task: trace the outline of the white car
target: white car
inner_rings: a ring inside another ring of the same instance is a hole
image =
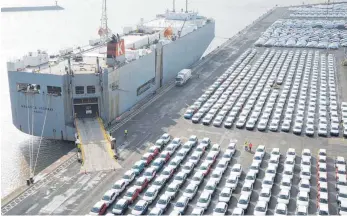
[[[238,178],[240,177],[242,172],[242,168],[241,164],[236,164],[232,167],[230,175],[233,175],[238,177]]]
[[[101,201],[105,202],[107,206],[110,206],[115,200],[117,196],[117,193],[116,192],[112,190],[108,190],[104,195],[105,196],[103,196]]]
[[[253,161],[250,167],[249,168],[249,172],[253,172],[257,175],[258,175],[260,167],[260,163],[257,161]]]
[[[295,158],[293,157],[287,157],[284,163],[284,167],[288,169],[292,169],[290,170],[294,171],[295,163]]]
[[[311,178],[311,167],[303,167],[301,170],[300,175],[300,179],[305,179],[310,180]]]
[[[308,136],[313,136],[315,132],[314,127],[314,125],[312,124],[308,124],[306,125],[305,134]]]
[[[198,185],[193,183],[190,183],[185,189],[183,193],[183,196],[188,197],[190,200],[194,198],[196,194],[198,189]]]
[[[143,175],[143,177],[144,177],[149,181],[151,181],[156,175],[156,170],[154,168],[150,167],[146,169]]]
[[[213,144],[211,148],[210,152],[214,152],[219,153],[220,151],[220,145],[218,144]]]
[[[177,183],[177,184],[181,185],[186,181],[187,177],[187,173],[180,171],[182,172],[177,173],[174,177],[173,179],[173,183]]]
[[[174,209],[174,211],[177,211],[181,213],[181,214],[185,214],[184,213],[188,205],[189,200],[190,199],[184,196],[181,196],[177,201],[175,204]]]
[[[309,158],[305,157],[303,159],[302,157],[301,164],[301,169],[305,169],[306,167],[309,168],[311,167],[311,162]]]
[[[234,154],[235,153],[231,150],[227,149],[224,153],[222,157],[222,159],[228,161],[228,164],[230,162]]]
[[[317,215],[329,215],[329,205],[327,204],[321,204],[317,209]]]
[[[295,215],[308,215],[308,207],[306,206],[298,205],[296,210]]]
[[[196,172],[192,178],[190,182],[191,183],[193,183],[199,186],[203,181],[204,180],[204,176],[203,172]]]
[[[311,161],[311,151],[308,149],[303,149],[302,154],[302,159],[304,159],[304,158],[310,161]]]
[[[135,205],[132,210],[131,213],[133,215],[140,215],[144,214],[147,210],[148,206],[148,202],[144,200],[139,200]]]
[[[153,207],[149,213],[149,215],[162,215],[164,211],[160,208],[154,207],[154,209]],[[112,216],[114,215],[109,215]]]
[[[265,146],[263,145],[259,145],[256,149],[256,153],[263,153],[261,154],[263,159],[264,156],[265,154]]]
[[[194,151],[190,157],[189,158],[188,162],[192,163],[196,166],[198,162],[199,162],[201,158],[202,152]]]
[[[249,182],[253,184],[254,184],[254,183],[256,180],[256,174],[254,172],[250,171],[246,174],[245,181],[245,182]]]
[[[180,185],[181,184],[177,183],[172,182],[168,187],[165,192],[165,194],[171,198],[177,197],[176,196],[179,190],[180,186]]]
[[[278,203],[276,206],[275,210],[274,211],[274,215],[277,216],[286,216],[287,214],[287,205],[283,203]]]
[[[117,196],[124,191],[127,185],[125,180],[123,179],[119,179],[121,180],[116,181],[112,187],[112,191],[113,190],[116,192]]]
[[[338,211],[339,209],[339,215],[347,215],[347,203],[341,203],[339,206]]]
[[[164,195],[161,195],[157,202],[155,207],[158,208],[159,208],[165,211],[170,205],[171,197],[166,195],[167,194],[162,194]]]
[[[292,180],[294,175],[293,168],[290,166],[284,166],[283,174],[282,178],[284,179],[285,178],[289,179],[290,181]]]
[[[241,194],[238,201],[237,206],[237,208],[240,208],[244,210],[247,209],[250,202],[250,195],[251,197],[250,193],[241,193]]]
[[[336,169],[339,165],[343,166],[346,166],[346,162],[344,158],[345,157],[340,156],[337,156],[335,160],[335,165]]]
[[[224,158],[220,160],[217,165],[215,169],[216,170],[223,172],[221,173],[223,174],[227,168],[228,166],[229,161],[228,159],[224,159]]]
[[[244,214],[244,209],[240,208],[236,207],[238,208],[235,208],[232,214],[232,216],[243,216]]]
[[[233,190],[235,190],[236,186],[237,188],[239,178],[235,175],[230,175],[226,181],[225,186],[225,187],[230,188]]]
[[[159,190],[164,187],[167,179],[163,176],[158,176],[158,178],[157,176],[152,184],[152,187],[157,188]]]
[[[262,188],[270,188],[270,190],[273,186],[274,182],[274,176],[270,175],[265,175],[265,176],[262,183]]]
[[[280,193],[278,195],[277,201],[278,203],[282,203],[287,205],[289,203],[290,199],[290,190],[282,189],[281,189]]]
[[[281,155],[280,152],[279,148],[273,148],[271,152],[271,156],[276,155],[276,156],[280,156]]]
[[[280,186],[281,189],[286,190],[291,190],[292,186],[292,179],[288,177],[282,176],[282,180]]]
[[[183,165],[182,166],[181,172],[186,173],[188,175],[194,170],[194,166],[195,166],[193,163],[188,161],[189,162],[187,162]]]
[[[271,189],[269,188],[262,188],[259,194],[259,201],[262,201],[269,202],[271,198]]]
[[[196,205],[196,206],[205,210],[209,207],[211,201],[211,197],[212,197],[211,193],[204,191],[203,191],[200,196]]]
[[[169,143],[171,139],[171,137],[168,133],[164,133],[160,138],[163,142],[165,144]]]
[[[286,157],[286,158],[290,157],[294,157],[295,158],[296,157],[296,153],[294,148],[290,148],[287,150]]]
[[[204,192],[208,192],[212,194],[216,191],[217,185],[217,181],[213,179],[209,179],[204,188]]]
[[[223,188],[219,195],[219,202],[224,202],[228,203],[230,201],[232,194],[232,189],[230,188]]]
[[[126,185],[128,185],[134,180],[136,175],[134,171],[133,170],[129,170],[126,172],[125,173],[123,177],[123,179],[126,183]]]
[[[210,177],[210,180],[214,180],[217,182],[217,186],[218,185],[223,175],[223,172],[221,170],[215,169],[212,173]]]
[[[258,201],[254,209],[254,215],[266,215],[267,210],[268,206],[268,202],[262,201]]]
[[[340,178],[341,179],[337,179],[335,189],[336,187],[337,192],[342,191],[343,191],[347,190],[347,181],[346,179]]]
[[[153,202],[156,198],[158,194],[159,191],[158,188],[151,186],[146,190],[145,194],[144,192],[143,200],[144,200],[148,202],[149,204]]]
[[[226,214],[228,208],[228,204],[225,202],[221,202],[217,203],[217,204],[214,210],[212,215],[218,216],[222,216]]]
[[[278,155],[271,155],[270,160],[269,158],[268,166],[271,166],[276,168],[277,169],[279,162],[280,156]]]
[[[328,193],[321,193],[323,192],[319,193],[318,197],[317,198],[317,205],[319,206],[324,205],[328,205],[329,201],[328,203]]]
[[[241,188],[241,193],[249,193],[251,195],[253,191],[253,183],[249,182],[245,182],[243,185],[242,190]]]
[[[297,206],[304,206],[308,207],[309,203],[309,196],[308,192],[302,191],[301,190],[297,196],[297,203],[296,201]]]
[[[274,178],[276,177],[277,169],[277,165],[274,165],[269,163],[267,168],[265,172],[265,175],[270,176]]]

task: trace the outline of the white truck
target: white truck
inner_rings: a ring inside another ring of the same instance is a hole
[[[178,73],[176,78],[175,83],[177,86],[181,86],[183,85],[192,77],[191,73],[191,69],[184,69],[182,70]]]

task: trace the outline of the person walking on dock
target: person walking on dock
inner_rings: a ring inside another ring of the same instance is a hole
[[[125,130],[124,132],[124,136],[127,137],[128,131],[129,130]]]
[[[249,143],[249,149],[250,153],[253,145],[251,144],[253,143]]]
[[[248,144],[246,140],[244,144],[245,151],[248,151]]]

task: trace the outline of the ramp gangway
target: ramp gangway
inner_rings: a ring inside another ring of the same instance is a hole
[[[114,154],[113,150],[111,148],[111,143],[100,118],[76,118],[75,121],[77,131],[81,147],[83,163],[81,170],[83,172],[90,172],[104,170],[117,169],[121,168],[120,164],[113,158]]]

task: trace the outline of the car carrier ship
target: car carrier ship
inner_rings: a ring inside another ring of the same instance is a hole
[[[136,27],[124,27],[122,34],[110,34],[106,40],[100,39],[88,41],[90,45],[60,50],[58,55],[50,55],[44,51],[31,52],[19,59],[7,63],[13,124],[22,132],[35,136],[39,136],[50,139],[54,139],[75,141],[76,125],[76,119],[100,117],[106,125],[164,85],[173,80],[179,71],[190,66],[200,59],[215,36],[215,20],[201,16],[196,12],[186,10],[177,11],[173,9],[157,16],[152,20],[144,23],[143,18]],[[102,29],[98,32],[101,36]]]

